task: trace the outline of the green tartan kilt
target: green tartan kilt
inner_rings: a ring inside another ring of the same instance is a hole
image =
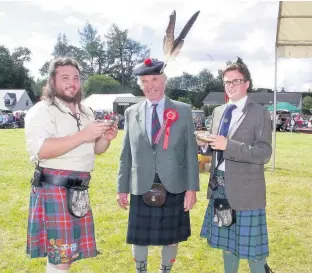
[[[229,227],[218,227],[218,224],[213,222],[214,214],[214,210],[213,206],[215,198],[226,198],[224,187],[219,186],[213,193],[206,211],[200,235],[202,237],[207,238],[208,244],[212,247],[221,249],[232,253],[242,259],[255,260],[263,259],[269,255],[268,236],[266,218],[266,213],[265,209],[261,209],[241,211],[236,211],[236,222]]]

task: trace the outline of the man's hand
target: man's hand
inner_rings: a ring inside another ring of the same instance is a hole
[[[198,146],[204,147],[208,146],[208,143],[201,141],[197,139],[196,138],[196,142]]]
[[[196,191],[186,191],[185,197],[184,200],[184,211],[188,211],[193,208],[194,205],[197,201],[196,195]]]
[[[116,138],[118,133],[118,128],[116,124],[108,126],[107,130],[104,133],[103,138],[108,141],[110,141]]]
[[[90,124],[80,132],[84,142],[90,142],[95,140],[96,139],[101,137],[106,131],[110,129],[110,126],[100,122],[94,121],[96,122],[94,122]]]
[[[207,140],[209,141],[209,143],[210,147],[214,150],[225,150],[227,146],[227,143],[228,139],[221,135],[210,135]]]
[[[120,207],[126,210],[128,205],[129,205],[128,198],[128,193],[118,193],[116,199]]]

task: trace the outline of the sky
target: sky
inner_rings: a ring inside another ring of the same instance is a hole
[[[28,47],[32,53],[32,61],[26,64],[35,78],[40,77],[39,70],[46,61],[52,59],[51,54],[59,33],[66,34],[71,44],[79,46],[79,37],[78,30],[82,30],[87,21],[95,26],[102,38],[113,23],[117,24],[120,28],[129,30],[129,37],[149,47],[153,58],[163,59],[162,45],[165,32],[171,12],[176,9],[176,24],[175,35],[178,35],[187,21],[196,11],[200,10],[200,14],[186,38],[181,51],[177,58],[167,66],[166,73],[169,78],[181,75],[184,72],[196,74],[203,69],[209,69],[215,76],[219,68],[223,69],[227,60],[236,61],[238,55],[249,66],[255,88],[274,88],[275,62],[274,54],[278,9],[278,1],[260,1],[252,0],[246,1],[224,0],[156,0],[152,1],[136,0],[116,0],[110,1],[84,0],[80,2],[76,0],[22,1],[0,1],[0,44],[6,46],[10,51],[19,46]],[[306,91],[312,87],[312,59],[278,59],[277,68],[277,86],[279,91],[283,86],[286,91]]]

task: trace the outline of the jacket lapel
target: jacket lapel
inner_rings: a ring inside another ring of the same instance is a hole
[[[223,105],[222,105],[220,109],[219,114],[216,118],[216,124],[218,124],[217,131],[216,130],[215,134],[219,134],[221,125],[222,118],[225,110],[227,106],[227,104]]]
[[[136,115],[137,121],[138,123],[142,134],[149,145],[151,146],[150,139],[149,141],[148,135],[146,129],[146,108],[146,101],[144,101],[140,106],[138,110],[137,117]]]
[[[231,138],[235,133],[245,118],[248,113],[250,109],[250,106],[252,102],[248,96],[245,106],[242,112],[243,112],[239,119],[238,119],[229,131],[228,136],[228,138]]]

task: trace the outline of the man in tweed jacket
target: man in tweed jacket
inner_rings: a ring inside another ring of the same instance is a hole
[[[128,194],[131,193],[127,238],[127,243],[133,245],[133,255],[136,262],[137,272],[147,272],[147,263],[148,245],[155,245],[162,246],[162,259],[160,267],[160,272],[166,273],[170,271],[177,254],[178,242],[186,241],[191,234],[189,213],[196,201],[196,191],[199,191],[199,179],[196,141],[194,135],[194,126],[192,118],[191,107],[186,104],[171,100],[165,96],[166,75],[160,71],[164,63],[153,59],[146,59],[144,63],[135,70],[134,74],[138,76],[138,82],[144,93],[146,100],[128,108],[125,113],[125,129],[119,168],[117,198],[120,207],[125,208],[128,204]],[[142,196],[151,190],[153,183],[161,183],[168,193],[164,204],[160,206],[151,206],[145,203]],[[166,131],[162,134],[157,144],[153,140],[153,128],[157,127],[157,132],[161,131],[161,127],[166,123],[166,109],[178,113],[178,119],[172,123],[168,140],[168,147],[164,149]]]
[[[230,100],[228,105],[222,105],[214,110],[210,131],[211,135],[208,139],[209,146],[203,142],[197,141],[203,148],[203,152],[207,153],[212,152],[212,165],[207,198],[210,199],[201,232],[201,236],[207,239],[210,246],[224,250],[223,251],[225,273],[238,273],[239,259],[248,259],[251,273],[260,273],[271,272],[266,263],[266,258],[269,254],[266,218],[266,192],[264,172],[264,166],[270,159],[272,151],[271,144],[272,135],[270,113],[264,108],[249,99],[247,93],[250,83],[250,74],[246,65],[239,61],[230,65],[223,71],[223,80],[226,93]],[[235,212],[236,218],[231,225],[224,224],[216,212],[214,204],[218,197],[216,204],[221,201],[228,200],[229,205]],[[227,132],[223,133],[227,123]]]

